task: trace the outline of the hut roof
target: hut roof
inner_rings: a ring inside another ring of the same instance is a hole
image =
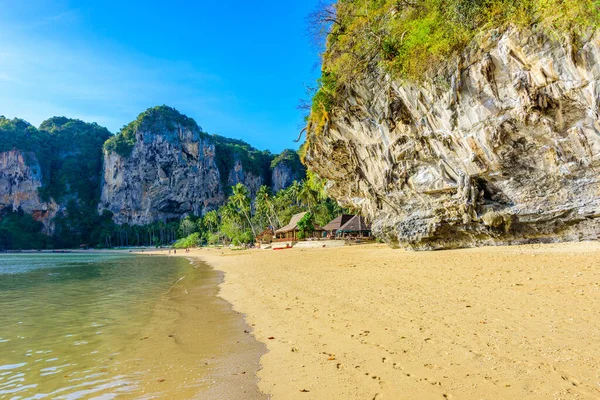
[[[323,227],[323,230],[328,231],[335,231],[339,229],[351,219],[355,216],[348,214],[342,214],[333,220]]]
[[[275,231],[275,234],[291,232],[292,231],[298,230],[297,223],[308,213],[306,212],[301,212],[303,213],[296,214],[292,217],[289,223],[285,226]],[[323,228],[316,224],[313,224],[314,228],[313,232],[323,231]]]
[[[293,215],[289,223],[285,226],[275,231],[276,235],[278,233],[285,233],[293,231],[297,229],[297,225],[300,220],[306,215],[306,211],[301,213]]]
[[[275,235],[274,234],[273,230],[271,228],[267,228],[262,232],[257,235],[257,238],[262,238],[267,237]]]
[[[372,226],[368,225],[362,216],[357,215],[352,217],[346,224],[339,228],[340,231],[345,232],[349,232],[370,231]]]

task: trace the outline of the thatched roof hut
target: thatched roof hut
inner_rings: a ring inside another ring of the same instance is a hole
[[[298,227],[298,223],[308,212],[303,212],[301,213],[295,214],[287,225],[275,231],[275,234],[278,239],[284,239],[297,240],[299,231]],[[313,232],[322,232],[324,229],[314,223],[314,228]]]
[[[354,215],[348,214],[342,214],[333,220],[323,227],[323,231],[335,233],[338,230],[345,224],[349,221],[354,217]]]
[[[363,217],[359,215],[354,216],[342,226],[339,228],[338,232],[345,233],[359,233],[363,234],[366,233],[370,233],[371,229],[370,224],[367,224]]]

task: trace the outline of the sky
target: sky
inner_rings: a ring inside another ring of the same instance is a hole
[[[62,116],[98,123],[115,133],[149,107],[166,104],[193,118],[206,132],[244,140],[258,148],[278,152],[286,148],[297,148],[299,144],[293,142],[302,128],[304,112],[298,108],[301,99],[307,99],[306,88],[313,86],[319,74],[318,53],[307,33],[307,17],[317,6],[318,0],[256,1],[230,0],[205,1],[161,0],[0,0],[0,115],[25,119],[36,126],[49,117]]]

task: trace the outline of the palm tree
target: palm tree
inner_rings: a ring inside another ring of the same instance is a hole
[[[297,196],[299,203],[303,205],[307,206],[309,211],[312,211],[312,207],[318,203],[319,197],[319,193],[312,188],[308,183],[309,182],[304,181],[301,186]]]
[[[294,204],[298,205],[298,196],[300,189],[300,184],[296,181],[295,181],[287,188],[286,193],[289,197],[290,200],[292,204]]]
[[[266,215],[270,225],[273,229],[277,229],[280,225],[279,219],[274,209],[271,193],[269,187],[262,185],[256,195],[255,204],[257,212],[263,213]],[[273,215],[276,220],[277,224],[273,223],[275,222],[272,218]]]
[[[183,237],[187,237],[195,230],[196,226],[196,224],[188,217],[184,218],[181,222],[179,226],[180,231]]]
[[[217,211],[213,210],[208,212],[204,215],[204,225],[208,228],[211,233],[215,233],[218,229],[219,223],[219,215]]]
[[[232,194],[230,200],[235,207],[245,216],[248,222],[253,233],[253,236],[256,237],[256,233],[250,218],[251,204],[250,200],[246,186],[241,183],[239,183],[232,187]]]

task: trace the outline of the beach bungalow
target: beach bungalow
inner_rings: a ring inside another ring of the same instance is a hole
[[[354,215],[348,214],[342,214],[327,224],[323,228],[326,233],[327,237],[331,238],[335,237],[338,230],[349,221],[354,217]]]
[[[302,212],[293,216],[290,221],[287,225],[275,231],[276,239],[280,241],[285,240],[294,241],[298,241],[298,235],[299,231],[298,226],[298,222],[308,213]],[[311,237],[321,237],[322,231],[323,233],[323,228],[315,224],[314,226],[315,230],[311,233]]]
[[[363,238],[371,236],[371,225],[367,224],[363,217],[359,215],[355,215],[337,230],[337,235],[345,237],[358,237]]]

